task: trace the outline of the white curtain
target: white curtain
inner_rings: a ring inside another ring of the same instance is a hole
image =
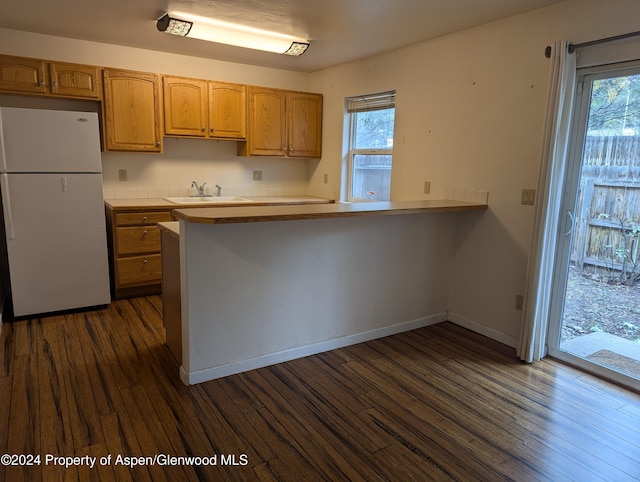
[[[529,260],[522,329],[517,353],[520,358],[527,362],[539,361],[546,353],[546,341],[551,301],[551,286],[557,239],[561,216],[560,209],[562,192],[566,168],[570,128],[574,101],[576,70],[576,55],[568,53],[568,42],[554,42],[552,47],[550,81],[545,124],[541,165],[539,176],[532,245]]]

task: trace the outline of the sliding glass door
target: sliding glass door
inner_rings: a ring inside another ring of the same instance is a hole
[[[627,64],[587,69],[578,71],[576,104],[572,126],[569,162],[563,194],[563,204],[558,254],[554,271],[552,305],[548,343],[549,354],[616,381],[640,389],[640,64]]]

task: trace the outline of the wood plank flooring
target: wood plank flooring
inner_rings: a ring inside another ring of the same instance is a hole
[[[0,338],[0,453],[40,456],[40,466],[0,466],[0,481],[198,481],[348,481],[498,481],[640,481],[640,396],[550,359],[530,366],[517,361],[513,350],[449,323],[438,325],[190,387],[180,383],[177,364],[165,345],[159,296],[117,301],[101,310],[5,323]],[[164,459],[140,460],[132,468],[117,462],[117,457],[152,457],[159,455],[207,457],[217,465],[162,465]],[[96,458],[96,466],[74,465],[67,468],[44,458],[48,456]]]

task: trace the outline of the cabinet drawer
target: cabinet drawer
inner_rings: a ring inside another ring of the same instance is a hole
[[[161,248],[160,239],[160,232],[158,228],[154,226],[146,226],[144,227],[120,227],[116,228],[116,255],[118,256],[147,253],[159,253]]]
[[[157,212],[146,212],[124,213],[115,213],[115,222],[117,226],[155,225],[159,222],[173,221],[170,211],[161,211]]]
[[[162,271],[161,255],[157,254],[146,256],[140,256],[118,259],[116,260],[117,274],[117,285],[126,285],[144,283],[155,281],[160,282]]]

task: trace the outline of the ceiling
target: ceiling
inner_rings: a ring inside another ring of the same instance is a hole
[[[0,27],[11,29],[141,48],[234,62],[306,72],[311,72],[412,44],[459,30],[564,1],[560,0],[217,0],[1,0],[0,5]],[[187,12],[311,39],[311,46],[303,56],[295,57],[257,51],[164,34],[156,30],[155,20],[169,10]]]

